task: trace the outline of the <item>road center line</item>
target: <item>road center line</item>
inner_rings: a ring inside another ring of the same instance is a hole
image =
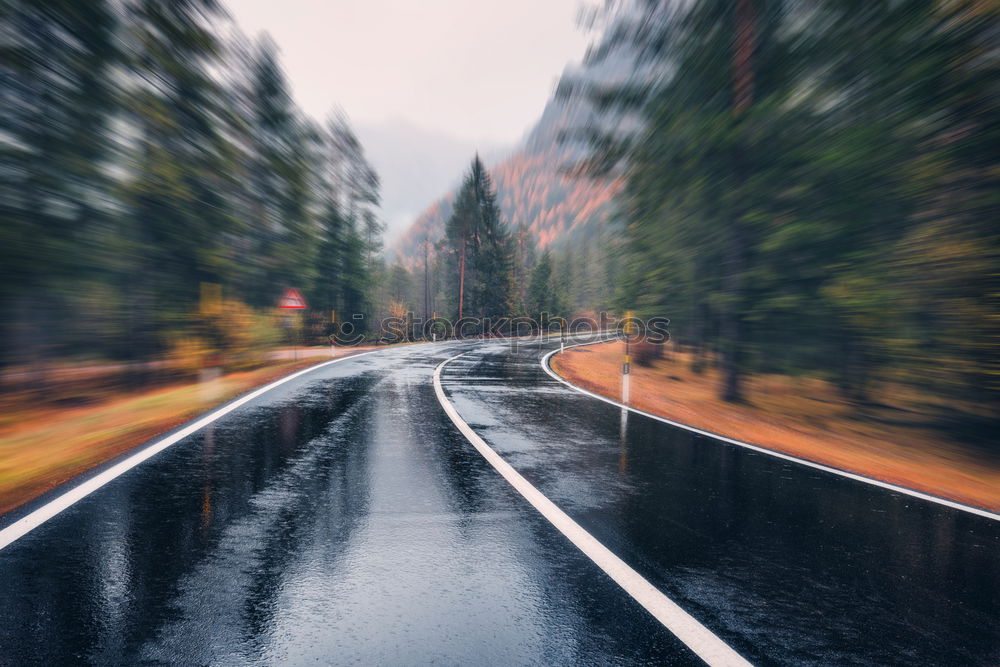
[[[468,352],[446,359],[436,367],[433,376],[434,389],[439,402],[451,420],[484,458],[545,518],[664,626],[709,665],[745,666],[750,664],[733,649],[665,595],[584,529],[522,476],[490,447],[462,418],[444,393],[440,378],[442,369],[450,362]]]
[[[211,412],[178,431],[143,449],[96,475],[77,485],[8,526],[0,531],[0,550],[6,547],[77,502],[110,482],[121,475],[185,438],[265,393],[296,378],[333,364],[382,351],[374,350],[353,355],[345,356],[312,366],[279,379]]]
[[[555,349],[544,356],[540,363],[544,371],[555,380],[576,391],[609,404],[681,429],[751,450],[867,484],[875,486],[994,520],[1000,521],[1000,515],[981,508],[968,505],[836,468],[786,454],[780,452],[674,421],[619,402],[573,384],[553,371],[550,366],[550,359],[561,350]],[[610,340],[598,340],[566,345],[566,348],[599,344]]]

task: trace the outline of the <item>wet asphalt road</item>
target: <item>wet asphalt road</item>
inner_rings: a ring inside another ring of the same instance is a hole
[[[506,343],[453,343],[399,347],[334,364],[274,389],[123,475],[0,551],[0,664],[617,664],[698,664],[697,659],[521,498],[455,429],[438,404],[430,381],[440,360],[467,350],[442,372],[443,387],[465,420],[516,469],[599,540],[745,657],[758,664],[1000,665],[1000,523],[712,440],[619,409],[563,387],[543,373],[537,361],[552,343],[521,343],[515,351]]]

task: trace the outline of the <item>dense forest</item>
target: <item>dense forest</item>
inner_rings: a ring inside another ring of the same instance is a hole
[[[135,360],[278,345],[296,328],[298,341],[321,342],[344,320],[371,337],[386,333],[373,323],[385,315],[431,317],[571,316],[611,311],[670,318],[673,343],[697,369],[720,367],[720,396],[745,401],[747,373],[809,374],[829,381],[859,405],[876,401],[885,383],[918,388],[941,412],[958,406],[991,420],[1000,412],[1000,68],[1000,9],[974,0],[720,0],[608,3],[603,34],[580,71],[567,73],[524,154],[536,157],[490,171],[475,157],[457,193],[435,208],[439,226],[415,225],[404,257],[388,268],[382,258],[378,179],[342,112],[319,125],[296,108],[272,42],[243,37],[214,0],[95,0],[87,3],[20,1],[3,3],[5,40],[0,53],[3,124],[0,178],[0,363],[6,366],[70,357]],[[305,320],[276,317],[273,307],[285,288],[301,289],[311,307]]]
[[[56,358],[146,359],[165,354],[196,355],[216,351],[256,349],[289,340],[282,323],[307,328],[300,340],[322,341],[338,312],[374,316],[381,277],[381,225],[376,215],[380,183],[343,113],[332,113],[324,125],[307,118],[294,104],[273,43],[266,37],[251,40],[241,35],[215,0],[89,0],[82,2],[4,1],[0,67],[4,125],[0,137],[4,160],[0,180],[0,317],[4,366]],[[313,321],[282,320],[273,309],[285,288],[300,289],[309,304]]]
[[[575,254],[572,249],[562,250],[556,258],[549,249],[541,250],[538,238],[523,220],[514,226],[502,213],[497,200],[501,195],[480,158],[475,156],[449,211],[441,238],[433,242],[428,234],[419,245],[419,254],[407,262],[397,261],[389,272],[389,292],[394,312],[400,315],[409,312],[426,321],[437,317],[455,323],[463,318],[474,319],[463,331],[468,334],[486,332],[501,319],[526,318],[536,323],[576,313],[599,302],[602,294],[610,307],[611,293],[605,265],[607,254],[594,255],[593,262],[585,249]],[[492,333],[511,333],[511,327],[506,325]]]
[[[889,1],[707,0],[696,3],[637,2],[629,12],[610,12],[604,39],[587,56],[596,61],[627,48],[645,76],[607,86],[581,80],[576,85],[607,118],[640,118],[636,131],[622,132],[612,121],[577,127],[592,149],[575,167],[596,178],[623,178],[614,220],[574,242],[550,242],[542,253],[530,219],[508,220],[515,247],[509,314],[548,312],[566,316],[608,308],[670,318],[672,341],[688,351],[696,369],[711,363],[721,368],[719,394],[732,402],[746,399],[744,376],[751,373],[806,374],[828,380],[859,405],[879,401],[885,383],[916,388],[938,414],[995,419],[1000,396],[1000,58],[1000,14],[995,3],[925,0]],[[429,232],[413,267],[410,303],[457,315],[452,264],[434,265],[434,239]],[[452,253],[451,233],[442,241]]]
[[[871,392],[880,380],[901,380],[942,395],[995,410],[1000,396],[1000,163],[999,11],[994,3],[930,1],[801,2],[788,0],[703,0],[687,10],[651,3],[641,21],[621,25],[613,39],[631,40],[668,74],[638,95],[627,88],[593,92],[604,104],[638,108],[646,127],[629,141],[603,141],[592,165],[623,167],[628,184],[620,205],[625,244],[619,300],[647,315],[669,313],[676,337],[718,356],[725,370],[721,394],[729,400],[743,399],[741,376],[750,371],[822,374],[859,402],[877,399]]]

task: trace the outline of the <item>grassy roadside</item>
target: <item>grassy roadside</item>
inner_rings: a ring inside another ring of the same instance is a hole
[[[862,414],[839,398],[834,389],[822,381],[775,376],[749,378],[751,404],[734,406],[716,398],[717,375],[711,370],[695,375],[686,363],[659,359],[650,367],[632,366],[631,402],[634,407],[702,429],[722,434],[781,452],[994,511],[1000,511],[1000,467],[969,446],[943,440],[939,432],[918,424],[885,423]],[[623,342],[614,342],[571,349],[552,357],[552,369],[572,383],[620,401]]]
[[[143,391],[110,395],[98,402],[79,407],[65,408],[49,405],[26,405],[15,397],[5,397],[3,409],[7,416],[0,427],[0,515],[83,473],[216,406],[295,371],[329,360],[327,355],[295,360],[281,360],[255,370],[228,374],[207,382],[180,382]],[[346,356],[371,348],[340,348],[336,356]]]

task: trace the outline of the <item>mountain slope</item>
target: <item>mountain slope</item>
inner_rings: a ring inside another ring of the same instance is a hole
[[[443,192],[461,182],[461,171],[466,168],[475,146],[474,142],[418,127],[406,121],[394,120],[371,124],[359,124],[355,130],[365,149],[366,155],[380,176],[384,196],[380,206],[389,237],[403,233],[427,205],[427,193]],[[499,148],[490,146],[485,148],[487,156],[500,154]],[[511,147],[505,146],[504,155]]]
[[[608,220],[612,212],[612,201],[620,186],[619,181],[578,176],[569,173],[572,166],[584,153],[584,147],[577,142],[560,139],[564,133],[596,122],[596,115],[579,93],[563,92],[550,99],[539,121],[528,135],[521,148],[509,157],[490,166],[489,170],[497,189],[502,213],[512,228],[524,222],[536,239],[540,250],[563,242],[570,238],[586,238],[597,232]],[[434,242],[441,237],[446,220],[452,211],[453,191],[447,193],[424,210],[390,249],[403,264],[412,267],[424,240]],[[583,77],[593,78],[595,69],[607,69],[602,67],[569,68],[562,79],[578,81]],[[606,81],[609,75],[604,71],[598,75]]]

